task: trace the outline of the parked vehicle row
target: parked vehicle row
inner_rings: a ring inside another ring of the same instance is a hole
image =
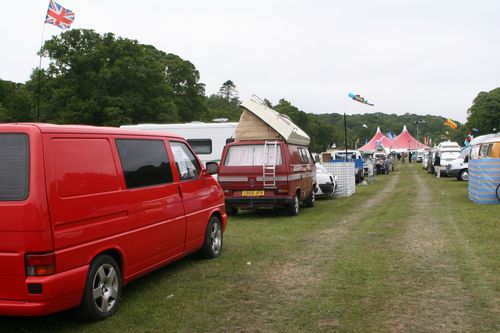
[[[422,167],[430,173],[435,173],[436,156],[440,156],[440,166],[445,168],[441,170],[441,176],[446,176],[455,177],[459,180],[464,181],[468,181],[468,163],[470,159],[485,158],[496,158],[500,157],[500,133],[479,136],[470,141],[468,147],[460,148],[458,144],[454,142],[443,142],[436,146],[424,156]]]

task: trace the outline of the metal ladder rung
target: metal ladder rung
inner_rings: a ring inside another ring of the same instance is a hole
[[[277,149],[278,142],[276,141],[266,141],[264,144],[264,159],[263,168],[263,188],[273,188],[276,186],[276,182],[275,178],[276,174]],[[270,147],[272,150],[272,156],[270,153]],[[272,164],[269,163],[271,159]]]

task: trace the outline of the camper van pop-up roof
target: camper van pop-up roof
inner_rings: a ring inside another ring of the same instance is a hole
[[[283,115],[268,107],[264,104],[254,99],[247,99],[240,106],[244,109],[238,125],[235,132],[235,140],[270,139],[283,139],[288,143],[307,146],[310,142],[309,136],[289,119],[286,115]]]

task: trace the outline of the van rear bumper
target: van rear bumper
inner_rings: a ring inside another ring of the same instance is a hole
[[[243,208],[265,208],[277,206],[285,206],[289,204],[293,201],[293,197],[289,197],[255,198],[256,197],[248,198],[239,197],[235,198],[227,198],[226,196],[225,201],[226,205],[229,206]]]
[[[20,300],[10,300],[0,299],[0,315],[7,316],[35,316],[46,315],[74,307],[80,304],[87,276],[88,266],[84,266],[79,268],[49,276],[43,277],[29,277],[25,278],[25,285],[26,299]],[[28,284],[32,283],[42,284],[43,292],[40,294],[28,294]]]

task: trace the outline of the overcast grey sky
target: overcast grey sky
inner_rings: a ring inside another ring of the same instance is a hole
[[[377,112],[401,114],[408,113],[440,115],[464,122],[474,97],[481,91],[488,91],[500,86],[500,0],[419,0],[343,1],[311,0],[307,1],[255,0],[251,1],[225,0],[132,1],[124,0],[55,0],[60,4],[74,11],[76,18],[72,28],[93,29],[100,33],[111,32],[120,37],[135,39],[192,62],[199,71],[208,95],[216,93],[224,81],[231,80],[236,84],[242,99],[255,94],[276,104],[280,98],[285,98],[305,112],[318,113],[354,113]],[[39,49],[48,0],[29,0],[15,4],[19,9],[13,10],[13,2],[1,1],[13,11],[4,16],[0,24],[0,79],[21,82],[27,81],[32,69],[38,66],[37,50]],[[369,107],[346,98],[349,92],[360,94],[376,106]],[[45,25],[45,40],[61,32],[57,27]]]

